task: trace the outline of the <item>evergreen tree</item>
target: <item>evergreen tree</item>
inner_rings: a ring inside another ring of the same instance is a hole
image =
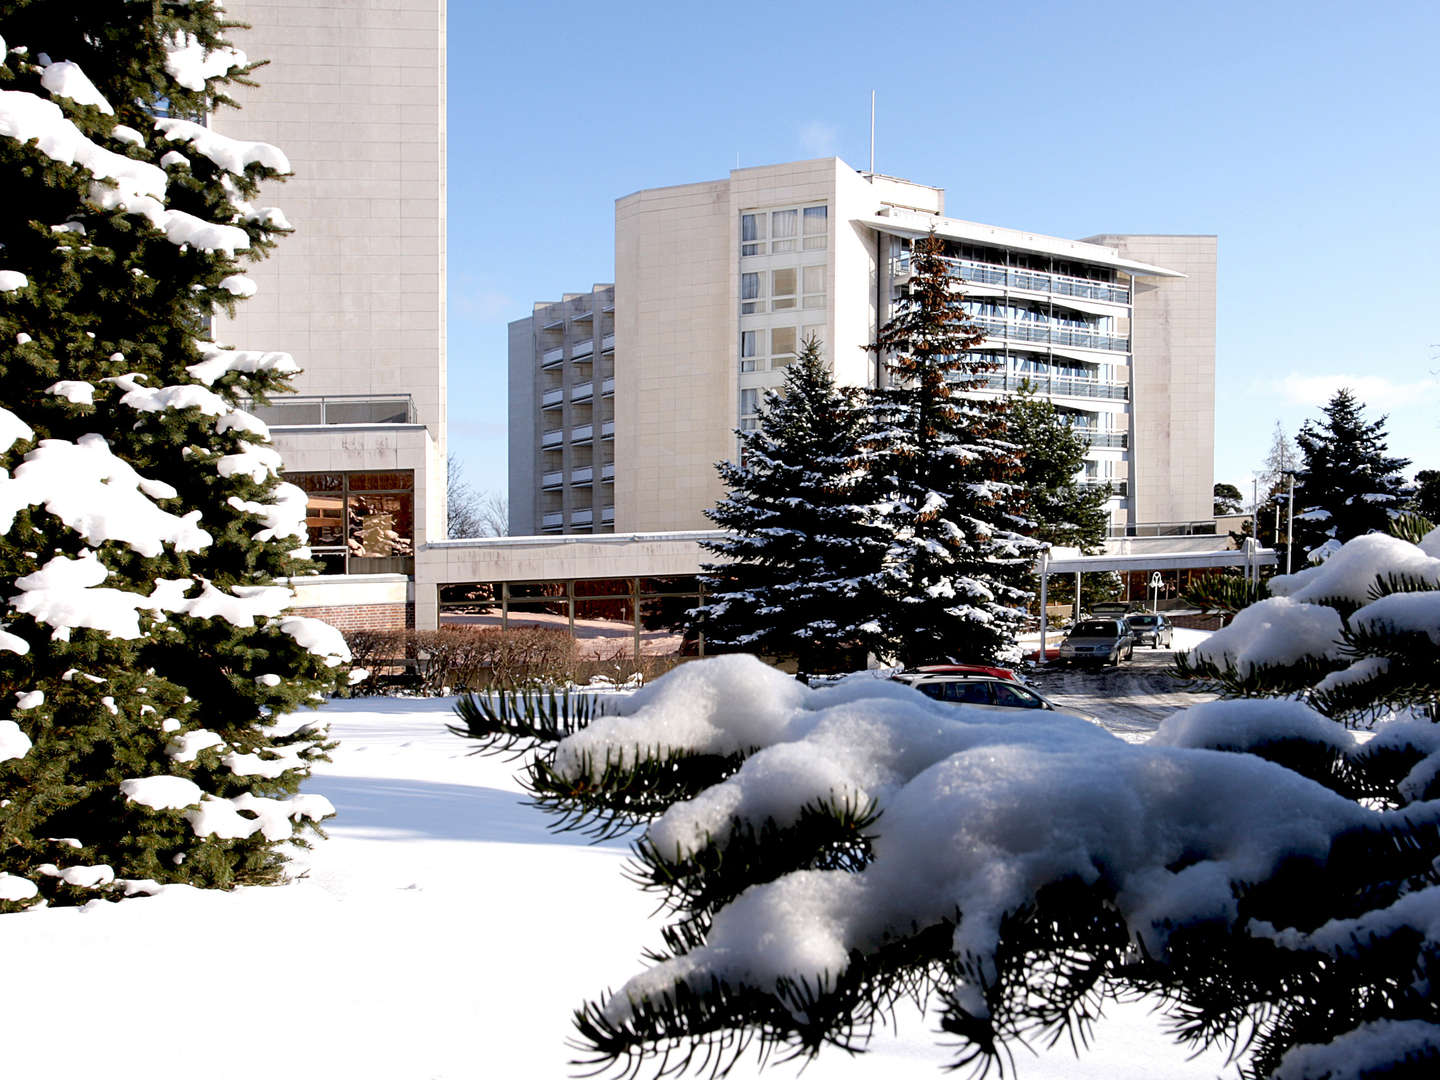
[[[212,313],[255,291],[239,260],[261,257],[287,225],[279,211],[251,205],[262,181],[290,171],[282,153],[272,146],[230,139],[195,121],[230,103],[224,88],[253,67],[227,41],[217,3],[16,3],[7,4],[0,60],[0,354],[0,594],[6,598],[0,642],[0,695],[11,712],[0,724],[0,909],[147,892],[155,881],[217,886],[277,880],[283,843],[295,841],[331,809],[322,798],[294,793],[325,745],[322,729],[281,718],[343,682],[344,640],[324,623],[284,615],[291,593],[274,579],[307,571],[303,492],[277,481],[278,459],[264,426],[236,406],[284,387],[294,364],[285,354],[232,351],[208,339]]]
[[[1036,546],[1017,531],[1022,519],[1014,513],[1017,448],[1007,437],[1005,403],[972,395],[994,365],[971,351],[984,337],[969,317],[943,257],[944,243],[934,234],[915,243],[910,282],[894,316],[880,329],[872,346],[890,372],[890,385],[872,391],[873,432],[869,441],[871,470],[887,479],[886,522],[893,540],[882,583],[884,598],[879,620],[894,655],[906,665],[950,656],[973,662],[1008,658],[1030,590]]]
[[[1019,448],[1019,468],[1013,480],[1025,522],[1020,531],[1036,540],[1059,546],[1075,547],[1092,554],[1102,549],[1110,519],[1105,507],[1111,493],[1108,486],[1088,487],[1078,483],[1089,444],[1051,401],[1036,396],[1034,387],[1027,382],[1007,401],[1007,439]]]
[[[1305,421],[1297,437],[1302,459],[1295,484],[1296,552],[1320,558],[1341,543],[1368,532],[1383,531],[1392,512],[1400,509],[1405,494],[1401,471],[1411,463],[1406,459],[1386,456],[1385,417],[1367,423],[1362,416],[1363,407],[1348,389],[1340,389],[1324,407],[1324,422]]]
[[[1213,487],[1213,496],[1214,500],[1213,513],[1217,516],[1228,516],[1240,514],[1243,510],[1243,497],[1237,486],[1226,483],[1216,483]]]
[[[1183,1047],[1230,1046],[1245,1078],[1431,1077],[1440,1063],[1440,1001],[1432,991],[1440,954],[1434,927],[1440,920],[1440,728],[1432,721],[1440,686],[1440,529],[1416,545],[1380,534],[1353,539],[1325,565],[1276,581],[1283,594],[1244,611],[1193,659],[1240,694],[1304,694],[1309,702],[1258,698],[1210,702],[1172,715],[1147,744],[1131,745],[1073,717],[1035,715],[1022,724],[862,679],[811,691],[745,657],[719,657],[688,665],[614,706],[618,717],[530,702],[463,701],[457,731],[496,751],[539,745],[524,781],[540,806],[599,834],[646,826],[633,848],[632,877],[660,897],[670,919],[649,967],[575,1015],[589,1066],[674,1076],[687,1066],[722,1075],[744,1051],[811,1058],[829,1047],[857,1051],[902,998],[935,1005],[959,1066],[1008,1065],[1010,1043],[1065,1038],[1082,1048],[1104,1001],[1156,997]],[[1393,710],[1366,743],[1331,718],[1360,723]]]
[[[798,359],[788,367],[783,391],[767,393],[756,430],[741,433],[739,461],[717,465],[729,493],[707,516],[730,535],[703,545],[724,561],[705,564],[708,603],[696,611],[696,626],[706,635],[707,647],[796,657],[801,672],[848,670],[863,665],[865,653],[879,646],[879,628],[873,621],[877,580],[889,543],[876,520],[874,479],[862,466],[860,444],[868,416],[851,389],[838,389],[820,354],[820,343],[812,337],[805,341]]]
[[[1410,510],[1435,523],[1440,524],[1440,470],[1424,469],[1416,473],[1416,487],[1410,503]]]

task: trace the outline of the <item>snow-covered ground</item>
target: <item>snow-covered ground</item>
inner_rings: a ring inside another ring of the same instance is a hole
[[[467,744],[444,730],[453,700],[367,699],[333,704],[327,710],[341,747],[305,788],[326,795],[338,808],[325,839],[295,865],[300,879],[285,887],[222,893],[173,888],[154,898],[0,916],[0,952],[7,977],[0,988],[1,1074],[72,1076],[103,1070],[155,1079],[207,1077],[561,1078],[570,1075],[570,1010],[639,970],[641,949],[657,940],[651,899],[623,879],[624,840],[598,846],[546,832],[543,815],[520,804],[513,763],[467,755]],[[1035,1057],[1017,1049],[1020,1080],[1198,1080],[1232,1072],[1218,1051],[1188,1062],[1144,1006],[1110,1007],[1089,1052],[1077,1060],[1067,1044]],[[948,1056],[924,1018],[909,1014],[858,1058],[830,1051],[803,1074],[809,1080],[938,1075]],[[759,1072],[749,1058],[731,1075],[752,1078]],[[766,1076],[796,1076],[794,1064],[771,1067]]]

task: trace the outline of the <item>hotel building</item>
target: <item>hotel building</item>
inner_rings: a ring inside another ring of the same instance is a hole
[[[950,268],[985,339],[978,350],[996,363],[986,393],[1005,394],[1027,381],[1058,407],[1089,442],[1084,481],[1110,484],[1112,533],[1123,535],[1212,518],[1216,242],[1213,236],[1107,235],[1070,240],[948,217],[943,189],[856,171],[837,158],[735,170],[727,179],[637,192],[615,203],[615,283],[541,305],[510,327],[510,502],[513,533],[655,532],[706,528],[705,510],[724,494],[713,464],[736,453],[735,430],[752,426],[765,389],[779,386],[804,337],[815,334],[840,383],[861,386],[887,385],[890,371],[865,348],[904,294],[912,242],[933,230],[944,242]]]

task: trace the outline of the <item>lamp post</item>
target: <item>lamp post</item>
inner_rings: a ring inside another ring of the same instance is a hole
[[[1051,546],[1048,542],[1041,546],[1039,557],[1040,591],[1039,595],[1040,611],[1040,644],[1038,658],[1038,664],[1043,666],[1046,661],[1047,615],[1049,561],[1051,553]]]
[[[1286,571],[1287,575],[1291,574],[1293,546],[1294,491],[1296,470],[1284,470],[1289,479],[1287,502],[1287,518]]]

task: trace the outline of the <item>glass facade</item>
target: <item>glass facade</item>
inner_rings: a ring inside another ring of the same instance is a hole
[[[308,493],[307,523],[312,554],[328,574],[413,573],[414,539],[414,473],[407,471],[287,473],[285,479]]]
[[[697,576],[685,575],[676,577],[579,579],[533,582],[474,583],[441,586],[440,617],[441,625],[465,625],[502,629],[539,628],[568,631],[575,639],[578,659],[586,660],[703,655],[703,640],[685,626],[688,612],[701,603],[703,592]]]

